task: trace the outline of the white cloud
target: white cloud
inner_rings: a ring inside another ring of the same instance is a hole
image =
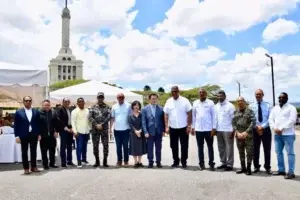
[[[214,84],[221,84],[228,93],[231,99],[237,96],[237,88],[236,79],[247,86],[242,92],[247,94],[246,98],[253,98],[252,94],[256,88],[262,88],[266,90],[266,95],[269,99],[271,93],[270,76],[270,67],[266,66],[267,58],[263,55],[268,51],[260,47],[256,48],[250,53],[241,53],[231,60],[224,60],[226,53],[215,46],[209,46],[198,49],[197,41],[191,36],[213,30],[221,30],[227,33],[243,30],[260,22],[269,20],[272,16],[286,15],[288,11],[293,9],[298,1],[294,0],[267,0],[260,3],[256,0],[244,2],[230,0],[224,5],[223,1],[219,2],[218,6],[210,9],[216,0],[198,2],[190,0],[180,7],[180,1],[177,0],[173,7],[169,12],[167,19],[154,30],[158,33],[164,33],[155,36],[143,33],[132,29],[131,23],[135,17],[137,11],[127,12],[134,6],[135,0],[115,0],[108,4],[103,0],[88,0],[84,1],[76,1],[70,6],[71,14],[71,47],[75,56],[84,61],[84,78],[93,79],[128,85],[130,88],[141,89],[148,83],[153,89],[163,86],[167,92],[171,85],[178,85],[182,89],[187,89],[207,83]],[[61,44],[61,9],[56,2],[45,0],[15,0],[16,4],[8,4],[9,0],[2,0],[0,4],[0,61],[11,62],[43,68],[47,68],[50,59],[57,55]],[[297,66],[300,62],[300,55],[291,56],[280,54],[274,54],[275,78],[277,92],[284,90],[288,91],[299,86],[300,70]],[[180,46],[170,36],[186,36],[187,46]],[[112,31],[109,37],[101,35],[98,31],[101,27]],[[96,54],[99,48],[103,48],[105,55]],[[50,20],[50,24],[44,25],[45,20]],[[90,19],[91,15],[95,19]]]
[[[211,31],[220,30],[227,34],[233,34],[238,31],[243,31],[259,23],[268,21],[276,16],[284,16],[291,10],[295,9],[299,0],[253,0],[249,1],[233,0],[209,0],[205,1],[193,0],[175,0],[175,2],[168,12],[166,13],[167,19],[160,23],[159,22],[153,30],[149,29],[152,33],[158,34],[165,33],[172,37],[191,37],[209,32]]]
[[[39,68],[47,68],[50,59],[57,56],[61,45],[61,16],[62,8],[61,1],[39,0],[16,0],[12,2],[8,0],[2,0],[0,3],[0,48],[1,52],[0,56],[0,60],[6,62],[11,62],[21,64],[33,65]],[[135,17],[136,11],[129,13],[127,12],[135,5],[135,0],[112,0],[108,5],[106,0],[88,0],[84,1],[73,1],[73,4],[68,6],[71,11],[71,47],[75,56],[79,59],[83,60],[85,69],[84,73],[87,78],[103,78],[103,71],[99,66],[104,65],[108,62],[105,57],[101,56],[96,53],[97,49],[91,49],[87,51],[85,47],[80,42],[81,36],[89,36],[100,29],[107,29],[113,34],[120,36],[124,35],[128,31],[132,29],[131,24]],[[51,22],[45,26],[45,21]],[[100,74],[98,77],[96,74]]]
[[[248,88],[242,88],[243,92],[242,93],[247,99],[252,100],[254,99],[254,91],[259,88],[265,90],[266,97],[270,102],[272,99],[271,70],[270,65],[266,65],[271,61],[264,54],[268,52],[267,50],[261,47],[253,49],[252,53],[245,53],[237,54],[234,60],[227,60],[219,61],[212,67],[208,68],[207,72],[208,78],[210,83],[220,84],[229,90],[230,95],[228,96],[232,99],[238,97],[238,86],[236,81],[240,82],[242,86],[244,85]],[[293,95],[294,101],[298,101],[294,98],[300,95],[295,93],[295,87],[299,84],[300,72],[299,64],[300,62],[300,55],[291,56],[283,54],[273,54],[274,62],[275,86],[276,98],[280,92],[284,91],[289,92],[293,91]]]
[[[264,43],[268,43],[274,41],[276,41],[280,39],[285,36],[290,35],[297,34],[295,33],[299,32],[299,25],[293,21],[289,20],[282,19],[280,18],[273,22],[268,24],[264,30],[262,35],[263,37]]]

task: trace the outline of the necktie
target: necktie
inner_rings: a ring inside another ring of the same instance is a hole
[[[258,102],[258,121],[261,122],[263,121],[262,110],[261,106],[261,102]]]

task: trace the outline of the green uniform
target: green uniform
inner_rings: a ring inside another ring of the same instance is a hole
[[[97,102],[97,104],[93,106],[90,110],[89,119],[92,125],[92,132],[93,150],[96,160],[96,162],[99,162],[99,146],[100,138],[103,145],[103,158],[106,159],[108,155],[109,151],[109,135],[108,130],[109,126],[108,124],[111,118],[111,107],[108,105],[104,103],[102,104],[98,104]],[[102,130],[98,130],[96,129],[96,125],[100,125],[98,124],[102,124],[103,129]]]
[[[241,164],[242,169],[246,169],[245,151],[246,149],[247,157],[247,168],[250,169],[253,158],[253,130],[256,121],[254,113],[251,109],[247,108],[244,110],[236,110],[234,113],[232,124],[234,131],[236,131],[240,133],[247,132],[248,136],[244,139],[241,139],[243,140],[237,138],[236,141],[239,153]]]

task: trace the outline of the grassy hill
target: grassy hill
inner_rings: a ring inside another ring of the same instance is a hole
[[[187,90],[181,90],[180,93],[183,96],[189,99],[191,102],[197,99],[199,99],[199,90],[200,88],[204,88],[208,93],[208,98],[214,101],[218,100],[217,99],[215,95],[218,90],[220,90],[220,86],[216,85],[204,85],[204,86],[191,89]],[[159,96],[159,103],[160,105],[164,105],[167,100],[171,95],[170,92],[165,93],[161,92],[151,91],[152,90],[149,90],[145,91],[131,91],[138,94],[143,95],[144,99],[144,105],[148,104],[148,96],[153,93],[158,94]]]

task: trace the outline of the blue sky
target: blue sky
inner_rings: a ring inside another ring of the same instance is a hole
[[[299,29],[299,0],[255,1],[249,1],[243,2],[235,0],[224,1],[220,0],[201,1],[197,0],[153,0],[149,1],[139,0],[112,0],[109,4],[103,0],[77,0],[70,3],[69,8],[71,12],[71,47],[75,56],[84,62],[84,78],[101,80],[118,84],[127,89],[141,89],[147,84],[155,90],[159,87],[163,87],[167,90],[173,85],[178,85],[183,89],[198,87],[204,84],[217,84],[227,91],[229,98],[233,99],[237,97],[237,80],[247,87],[242,89],[242,94],[249,100],[253,100],[255,89],[260,88],[264,89],[268,102],[272,99],[269,59],[263,55],[269,52],[274,58],[274,64],[276,88],[276,97],[282,90],[290,93],[292,101],[300,101],[299,83],[300,73],[300,54],[297,42],[300,38]],[[47,68],[50,59],[56,57],[61,45],[61,12],[63,7],[61,1],[35,0],[24,0],[15,5],[1,2],[0,7],[7,7],[10,13],[0,9],[0,25],[5,28],[0,31],[0,45],[7,49],[0,57],[0,62],[30,65],[39,68]]]

